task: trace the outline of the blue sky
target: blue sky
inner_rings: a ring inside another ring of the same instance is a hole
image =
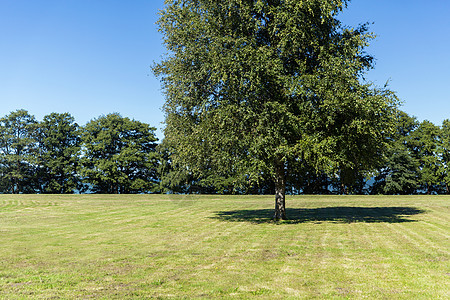
[[[164,4],[164,0],[45,0],[0,0],[0,117],[18,109],[26,109],[39,120],[51,112],[70,112],[81,125],[103,114],[118,112],[125,116],[148,123],[161,129],[164,116],[161,110],[164,101],[159,82],[150,71],[150,66],[159,60],[165,51],[161,44],[161,37],[155,24],[158,11]],[[407,0],[353,0],[340,17],[344,24],[352,26],[367,22],[374,22],[369,29],[379,36],[366,51],[376,58],[376,67],[366,77],[381,86],[390,79],[390,88],[395,91],[403,102],[403,110],[421,120],[427,119],[437,124],[450,117],[450,25],[450,0],[433,0],[427,1]],[[158,128],[157,135],[162,139],[162,133]]]

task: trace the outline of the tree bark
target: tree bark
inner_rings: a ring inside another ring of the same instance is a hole
[[[286,178],[286,174],[285,169],[283,163],[276,166],[275,181],[274,179],[275,187],[275,207],[274,220],[277,221],[282,220],[286,220],[285,200]]]

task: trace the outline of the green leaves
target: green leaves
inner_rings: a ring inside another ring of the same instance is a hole
[[[156,143],[156,139],[153,132],[155,128],[151,127],[147,124],[127,118],[122,117],[117,113],[103,116],[91,121],[83,128],[82,137],[84,148],[81,160],[82,165],[81,173],[87,183],[91,184],[93,191],[104,193],[135,193],[152,191],[156,187],[155,183],[157,179],[156,171],[157,163],[157,156],[155,152]]]
[[[38,179],[40,192],[45,193],[74,193],[77,189],[81,189],[81,181],[78,175],[77,170],[79,166],[79,158],[81,146],[81,140],[79,136],[79,126],[75,122],[74,118],[68,113],[52,113],[49,115],[45,116],[43,120],[39,125],[39,157],[39,175]]]
[[[3,191],[11,193],[23,193],[32,192],[35,184],[34,180],[37,146],[36,140],[37,134],[37,122],[34,117],[29,114],[26,110],[18,110],[0,119],[0,162],[1,174],[0,185]]]
[[[53,113],[44,117],[43,122],[38,122],[24,110],[18,110],[0,119],[0,193],[63,193],[86,192],[86,187],[83,183],[89,184],[90,191],[106,193],[127,193],[150,192],[156,189],[158,156],[155,150],[157,140],[154,135],[155,128],[151,127],[147,124],[121,117],[119,114],[111,114],[91,121],[84,128],[80,128],[71,115],[67,113]]]
[[[441,181],[441,176],[440,172],[441,166],[441,161],[439,153],[441,148],[440,129],[439,127],[428,121],[424,121],[412,132],[409,144],[412,149],[412,153],[419,163],[419,181],[423,189],[429,194],[430,194]]]
[[[165,59],[154,67],[155,74],[160,76],[166,96],[166,121],[165,138],[173,149],[173,161],[188,168],[192,174],[203,176],[213,169],[234,178],[253,178],[257,181],[268,176],[275,177],[274,166],[282,161],[291,166],[306,163],[318,170],[334,173],[344,168],[367,172],[375,168],[387,144],[386,136],[395,129],[393,119],[398,100],[391,91],[363,83],[362,74],[372,66],[372,58],[363,51],[374,35],[367,32],[366,24],[354,29],[344,29],[335,17],[348,1],[232,1],[185,0],[181,1],[168,1],[158,23],[169,53]]]

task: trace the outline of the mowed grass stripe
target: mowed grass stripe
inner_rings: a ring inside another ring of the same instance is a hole
[[[422,232],[423,228],[420,224],[413,228],[411,225],[397,224],[386,224],[389,226],[392,233],[396,238],[398,244],[402,245],[402,249],[408,250],[409,253],[414,253],[422,255],[427,255],[433,253],[442,249],[438,242],[438,239],[434,239],[431,241],[425,238],[418,233],[418,231]]]
[[[445,273],[443,266],[432,266],[429,261],[430,257],[435,257],[436,255],[440,255],[436,248],[429,248],[429,244],[424,244],[422,240],[417,239],[412,236],[416,235],[410,230],[402,228],[403,226],[399,224],[391,224],[391,229],[397,233],[398,242],[402,251],[400,253],[397,258],[398,263],[397,263],[392,267],[396,272],[398,274],[396,280],[400,285],[405,283],[404,277],[409,276],[412,280],[409,289],[413,287],[426,295],[431,299],[437,297],[438,295],[432,292],[436,288],[435,284]]]
[[[448,197],[346,197],[310,196],[288,197],[288,210],[291,220],[277,224],[271,221],[273,198],[265,196],[214,196],[130,195],[10,196],[0,196],[0,203],[19,201],[12,207],[0,207],[0,227],[8,229],[0,232],[3,245],[0,251],[0,298],[138,298],[150,297],[163,298],[247,298],[270,299],[327,298],[444,299],[448,297],[449,266],[447,241],[441,238],[448,235]]]
[[[397,224],[393,224],[398,232],[402,234],[405,239],[409,241],[409,243],[415,245],[415,252],[423,251],[425,253],[429,254],[442,253],[445,255],[449,255],[449,248],[448,239],[442,237],[439,232],[434,232],[429,230],[421,224],[419,224],[414,228],[410,225]]]
[[[450,222],[447,222],[447,224],[436,224],[427,220],[421,220],[421,222],[425,232],[427,232],[427,237],[430,233],[432,237],[433,235],[440,236],[439,240],[447,240],[448,242],[449,236],[448,228],[450,223]]]

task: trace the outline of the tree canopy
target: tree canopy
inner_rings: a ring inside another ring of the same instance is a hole
[[[268,177],[275,182],[275,219],[286,219],[284,200],[286,181],[296,165],[306,165],[331,173],[344,169],[363,173],[375,167],[387,142],[386,134],[392,130],[397,101],[395,95],[386,88],[378,88],[364,82],[363,73],[371,68],[373,59],[364,50],[373,36],[364,24],[356,29],[344,27],[337,18],[348,1],[325,0],[292,0],[288,1],[272,0],[168,0],[158,22],[168,54],[153,70],[161,78],[166,98],[165,109],[166,114],[165,141],[172,149],[172,160],[195,176],[200,176],[212,169],[215,176],[231,177],[235,187],[250,183],[256,183]]]
[[[54,113],[44,116],[43,120],[39,122],[25,110],[17,110],[0,119],[0,193],[80,193],[87,192],[110,193],[147,193],[156,191],[158,178],[157,167],[159,162],[156,150],[156,143],[157,139],[154,134],[155,129],[148,124],[122,117],[118,114],[111,114],[94,119],[84,126],[80,127],[69,113]]]
[[[79,162],[79,153],[81,149],[81,141],[79,133],[79,125],[75,122],[74,117],[67,113],[52,113],[45,116],[42,122],[39,123],[38,139],[39,149],[38,161],[39,167],[39,177],[36,179],[39,183],[39,190],[43,193],[72,193],[76,190],[81,188],[81,179],[78,174]]]
[[[151,127],[147,124],[121,116],[116,113],[100,117],[89,122],[84,128],[82,135],[82,139],[84,146],[84,154],[81,160],[82,164],[81,173],[92,186],[93,191],[103,193],[135,193],[149,191],[156,185],[157,157],[155,151],[156,143],[157,139],[154,135],[155,128]]]
[[[0,183],[3,189],[13,194],[31,192],[35,184],[33,175],[36,170],[36,156],[37,146],[35,142],[37,135],[37,120],[24,109],[12,112],[8,115],[0,119],[0,158],[1,176]]]

